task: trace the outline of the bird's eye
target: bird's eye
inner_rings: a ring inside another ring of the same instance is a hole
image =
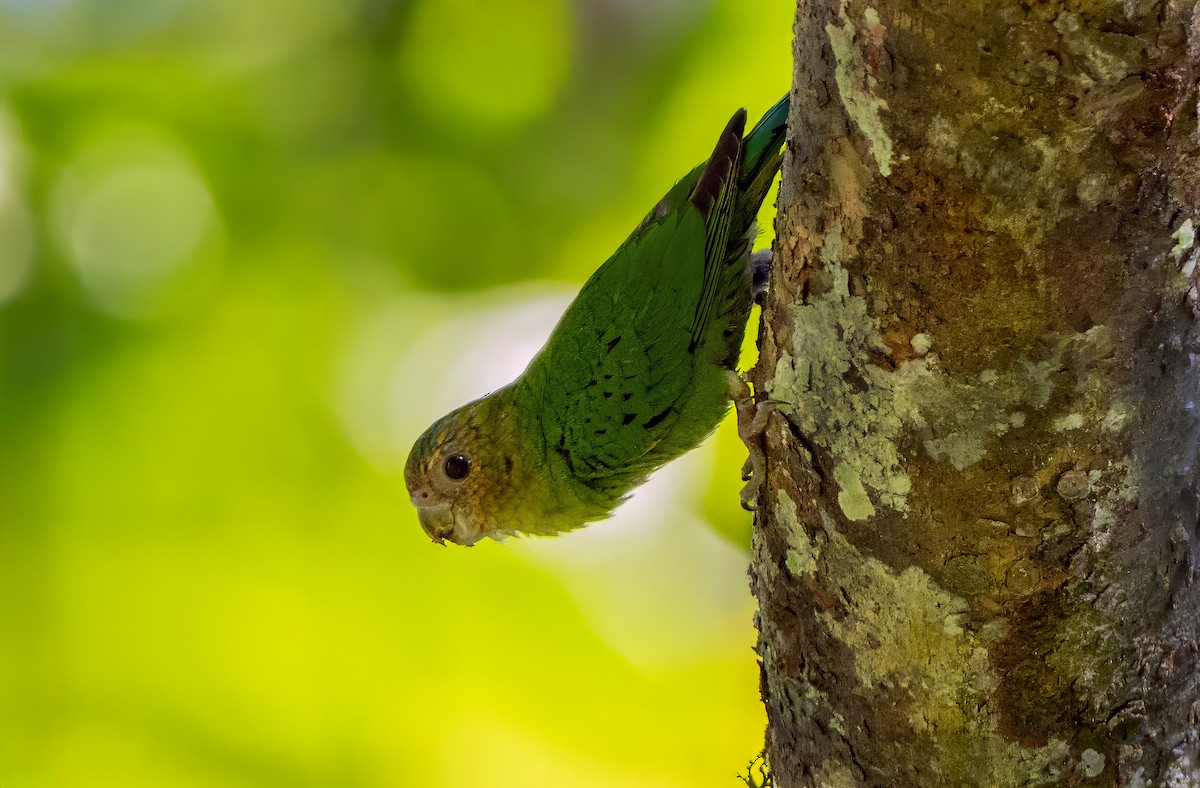
[[[470,471],[471,465],[470,460],[464,455],[459,453],[451,455],[445,460],[444,469],[446,476],[453,480],[460,480],[466,477]]]

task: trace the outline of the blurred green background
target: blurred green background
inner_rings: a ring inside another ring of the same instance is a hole
[[[435,416],[512,378],[537,348],[572,294],[674,181],[707,154],[732,110],[745,105],[755,118],[789,87],[792,4],[778,0],[356,0],[0,0],[0,787],[116,786],[727,786],[761,746],[763,725],[746,570],[749,517],[736,506],[743,449],[727,424],[705,447],[663,471],[610,521],[562,538],[439,549],[420,532],[400,472],[411,441]]]

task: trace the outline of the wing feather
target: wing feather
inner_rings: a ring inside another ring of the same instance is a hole
[[[690,205],[663,218],[621,247],[592,277],[564,315],[548,344],[525,374],[538,377],[544,389],[542,415],[545,445],[563,456],[572,472],[581,480],[593,481],[611,477],[622,484],[649,471],[653,464],[647,457],[671,428],[679,404],[691,388],[695,357],[688,352],[693,310],[702,293],[705,227],[700,211]]]
[[[732,298],[750,301],[749,275],[730,250],[732,222],[738,206],[745,112],[737,112],[722,133],[709,160],[673,188],[606,263],[589,280],[564,315],[548,343],[526,372],[542,392],[542,433],[548,450],[559,453],[576,479],[599,488],[625,490],[664,460],[654,449],[665,441],[672,445],[677,421],[695,393],[695,376],[700,365],[717,365],[727,354],[725,347],[713,352],[714,337],[724,344],[722,328],[716,326]]]

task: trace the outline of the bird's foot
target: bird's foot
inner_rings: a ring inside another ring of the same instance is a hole
[[[779,403],[772,400],[756,401],[750,386],[737,372],[730,370],[728,374],[729,384],[729,395],[734,404],[737,415],[739,437],[747,447],[748,457],[742,469],[742,480],[747,482],[740,494],[741,505],[747,511],[757,510],[760,490],[765,479],[766,460],[761,439],[771,412]]]

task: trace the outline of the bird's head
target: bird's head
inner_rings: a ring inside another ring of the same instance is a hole
[[[408,458],[405,470],[405,482],[423,529],[436,543],[443,544],[446,540],[468,547],[486,536],[500,538],[513,530],[505,521],[504,503],[513,488],[514,460],[510,435],[503,429],[504,415],[495,413],[487,397],[468,404],[439,419],[417,440]]]

